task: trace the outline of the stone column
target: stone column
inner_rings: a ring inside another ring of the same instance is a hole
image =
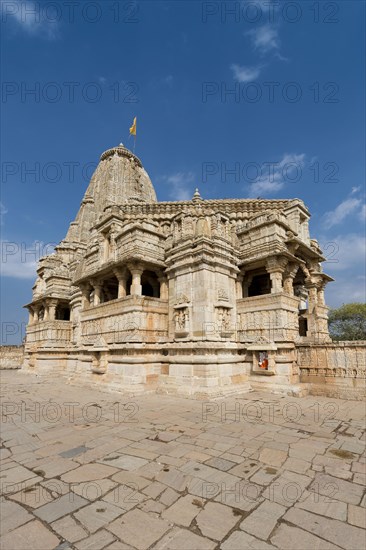
[[[115,275],[118,280],[118,298],[124,298],[127,296],[126,295],[127,274],[125,269],[115,269],[114,272]]]
[[[39,318],[39,311],[40,307],[38,304],[37,306],[33,306],[33,321],[34,323],[38,322]]]
[[[56,309],[58,301],[56,300],[50,300],[48,303],[48,320],[53,321],[55,320],[55,317]]]
[[[253,279],[253,275],[248,275],[244,277],[243,286],[243,297],[246,298],[249,296],[249,288]]]
[[[160,298],[164,300],[168,300],[168,281],[166,277],[164,276],[160,276],[158,280],[160,284]]]
[[[46,302],[43,304],[44,308],[44,315],[43,320],[46,321],[49,319],[49,310],[47,302]]]
[[[94,290],[94,301],[93,305],[96,306],[100,304],[101,302],[102,283],[98,281],[96,281],[92,283]]]
[[[28,324],[33,324],[34,322],[34,311],[32,307],[28,307],[27,310],[28,308],[29,315],[29,319]]]
[[[282,280],[283,282],[283,273],[287,264],[287,260],[283,258],[279,257],[274,257],[268,259],[266,269],[270,276],[271,282],[271,293],[279,293],[283,291]]]
[[[298,270],[298,266],[293,266],[295,265],[291,264],[284,274],[283,284],[283,288],[284,292],[293,296],[294,294],[293,282],[295,277]]]
[[[90,285],[88,284],[83,284],[79,286],[82,294],[82,309],[86,309],[89,308],[90,304]]]
[[[136,295],[141,296],[142,294],[141,276],[143,272],[143,268],[140,266],[132,265],[128,265],[128,267],[130,271],[132,276],[131,295]]]
[[[242,273],[238,273],[236,281],[236,298],[238,299],[242,299],[244,295],[243,294],[243,284],[244,274]]]
[[[271,281],[271,293],[277,293],[282,292],[283,288],[282,287],[282,272],[278,271],[270,271],[269,273]]]
[[[308,290],[308,306],[309,312],[313,312],[313,311],[317,304],[317,288],[315,284],[313,283],[308,283],[305,285]]]

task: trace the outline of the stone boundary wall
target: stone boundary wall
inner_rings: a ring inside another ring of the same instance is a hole
[[[366,341],[342,341],[336,342],[297,345],[297,362],[300,372],[300,382],[308,384],[308,390],[311,395],[320,395],[345,399],[363,399],[366,394]]]
[[[0,370],[11,369],[19,369],[22,367],[24,351],[24,345],[17,346],[0,346]]]

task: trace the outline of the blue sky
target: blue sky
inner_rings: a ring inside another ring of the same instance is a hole
[[[333,2],[274,2],[270,0],[234,2],[167,1],[89,2],[44,2],[1,0],[2,37],[2,168],[1,217],[2,261],[2,343],[19,342],[28,313],[21,306],[30,301],[35,274],[35,261],[62,239],[75,216],[93,170],[102,152],[120,142],[133,146],[127,135],[134,115],[138,121],[136,151],[153,181],[159,200],[191,199],[196,186],[204,198],[289,198],[300,197],[311,211],[311,236],[318,239],[328,259],[323,269],[337,280],[329,285],[326,294],[328,304],[334,307],[348,301],[364,301],[365,281],[365,117],[364,106],[365,84],[365,3],[361,1]]]

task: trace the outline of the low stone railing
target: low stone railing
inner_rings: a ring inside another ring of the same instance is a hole
[[[237,329],[240,342],[254,342],[261,338],[269,341],[280,340],[295,340],[298,336],[298,310],[299,298],[281,293],[276,294],[269,294],[245,298],[237,300],[237,314],[238,318]]]
[[[81,323],[81,341],[83,345],[102,347],[106,344],[124,344],[130,342],[165,342],[168,336],[168,302],[157,298],[134,296],[127,297],[111,301],[82,310],[80,315]]]
[[[33,344],[43,344],[48,342],[52,342],[56,343],[58,347],[69,343],[71,338],[71,329],[72,325],[71,321],[53,320],[55,321],[41,321],[28,325],[27,328],[26,345]]]
[[[341,342],[323,342],[308,344],[301,344],[297,345],[297,362],[300,372],[300,381],[303,383],[308,383],[310,393],[318,395],[323,395],[346,398],[361,398],[365,395],[366,381],[366,341],[345,341]]]
[[[11,369],[17,369],[21,368],[23,361],[24,349],[23,345],[15,346],[0,346],[0,370]]]

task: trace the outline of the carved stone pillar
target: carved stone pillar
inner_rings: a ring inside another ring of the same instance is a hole
[[[283,281],[283,288],[284,292],[293,296],[294,294],[293,282],[295,277],[298,270],[298,266],[293,264],[290,264],[289,268],[284,272]]]
[[[33,324],[34,322],[34,312],[33,308],[29,306],[27,309],[28,309],[29,315],[29,319],[28,324]]]
[[[43,304],[44,308],[44,314],[43,319],[44,321],[48,321],[49,317],[49,310],[47,302],[46,302]]]
[[[253,279],[253,275],[247,275],[244,277],[243,286],[243,297],[245,298],[249,297],[249,288],[251,284]]]
[[[308,290],[308,308],[310,313],[312,313],[317,304],[317,288],[315,284],[316,283],[308,283],[307,282],[306,287]]]
[[[323,306],[325,306],[325,297],[324,292],[325,284],[323,284],[319,286],[317,290],[317,301],[318,305]]]
[[[94,290],[94,296],[93,305],[96,306],[100,304],[101,302],[102,283],[100,282],[96,282],[96,281],[92,283]]]
[[[243,284],[244,274],[242,273],[238,273],[236,281],[236,298],[238,299],[242,299],[243,297]]]
[[[125,269],[115,269],[114,272],[115,275],[118,280],[118,298],[125,298],[127,292],[126,288],[127,282],[127,274]]]
[[[40,307],[39,305],[35,305],[34,307],[33,305],[33,323],[34,323],[38,322],[39,318],[39,313]]]
[[[283,275],[287,262],[286,258],[277,257],[273,257],[268,259],[266,268],[270,276],[271,282],[271,293],[279,293],[283,291],[282,280],[283,282]]]
[[[56,315],[55,315],[58,302],[57,300],[50,300],[46,303],[48,303],[48,320],[53,321],[55,320]]]
[[[270,273],[269,271],[271,282],[271,293],[277,293],[282,292],[283,289],[282,284],[282,272],[278,271],[271,271]]]
[[[89,284],[83,284],[79,286],[82,294],[82,309],[88,309],[90,306],[90,288],[91,288]]]
[[[131,291],[131,295],[136,295],[141,296],[142,294],[141,276],[143,272],[143,268],[141,266],[137,265],[128,265],[128,267],[131,273],[132,277]]]
[[[166,277],[165,276],[161,276],[158,280],[160,284],[160,298],[164,300],[168,300],[168,281]]]

